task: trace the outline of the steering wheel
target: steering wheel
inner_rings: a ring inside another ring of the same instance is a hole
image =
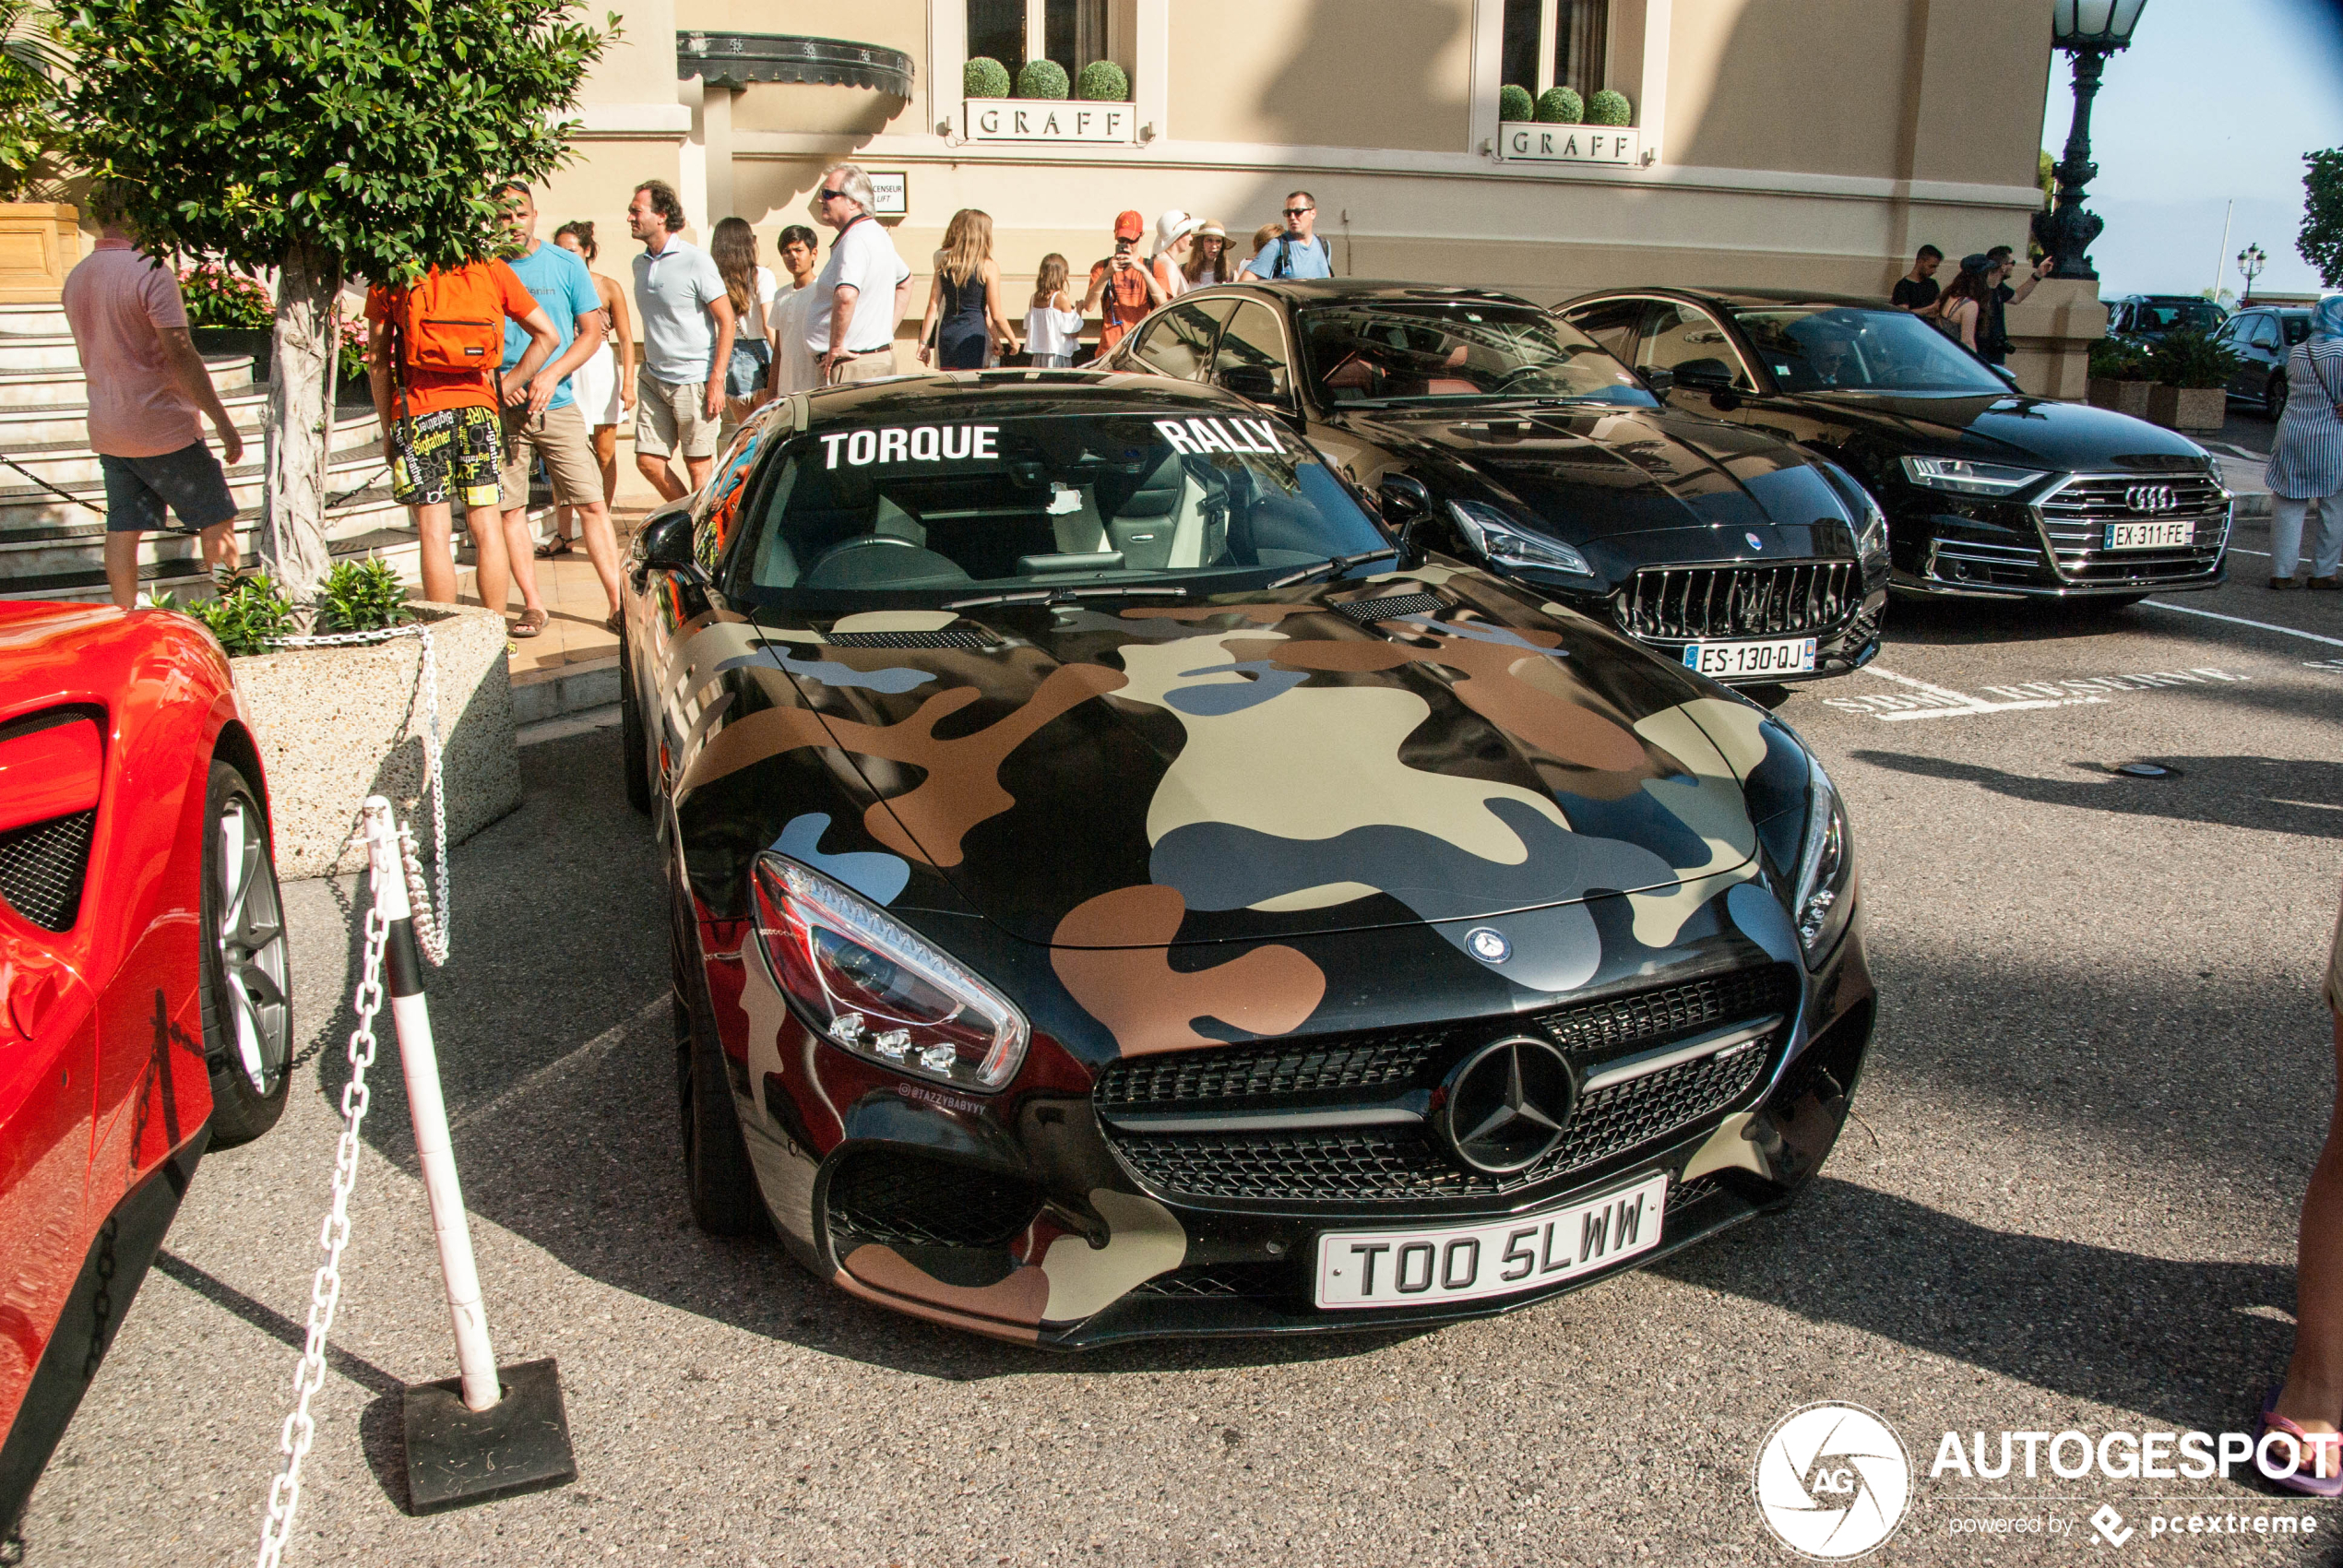
[[[1495,387],[1492,389],[1493,394],[1502,394],[1512,389],[1516,382],[1528,376],[1543,375],[1552,369],[1551,365],[1532,362],[1516,365],[1500,377]]]
[[[868,548],[891,546],[916,550],[922,548],[911,540],[891,535],[873,534],[859,536],[843,540],[823,552],[800,576],[800,583],[812,580],[831,562],[853,552]]]

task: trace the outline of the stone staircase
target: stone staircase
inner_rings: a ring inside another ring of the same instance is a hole
[[[0,455],[10,466],[0,466],[0,598],[105,601],[108,597],[102,562],[104,493],[97,457],[87,445],[87,391],[65,317],[54,305],[0,305]],[[336,559],[379,554],[411,583],[417,572],[417,542],[407,510],[392,502],[380,453],[380,425],[371,410],[343,408],[336,414],[327,479],[329,550]],[[207,356],[207,367],[244,443],[244,461],[228,471],[245,561],[253,562],[260,517],[267,386],[254,382],[248,356]],[[174,591],[182,600],[207,597],[213,591],[195,536],[154,531],[142,540],[140,575],[148,592]],[[67,492],[68,501],[45,486]]]

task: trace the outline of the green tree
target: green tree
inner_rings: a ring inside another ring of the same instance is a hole
[[[54,155],[59,152],[64,132],[57,119],[55,78],[65,63],[55,46],[55,15],[31,0],[0,0],[0,200],[24,200],[57,174]]]
[[[271,504],[260,552],[294,598],[307,600],[325,576],[325,368],[332,304],[348,275],[393,283],[494,254],[497,241],[491,186],[507,177],[537,183],[565,160],[572,123],[559,119],[609,36],[574,19],[575,0],[70,0],[62,32],[77,73],[62,102],[80,161],[110,185],[144,247],[156,255],[202,255],[246,268],[278,267],[268,487]]]
[[[2309,168],[2304,177],[2305,197],[2304,212],[2297,241],[2298,253],[2319,270],[2323,283],[2329,288],[2343,286],[2343,148],[2307,152],[2302,156]]]

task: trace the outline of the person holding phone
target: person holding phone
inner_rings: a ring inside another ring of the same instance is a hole
[[[1123,211],[1114,225],[1114,254],[1093,266],[1081,309],[1086,315],[1095,309],[1102,313],[1098,353],[1102,356],[1112,350],[1152,309],[1166,303],[1169,295],[1148,265],[1134,252],[1147,231],[1146,221],[1137,210]]]
[[[2018,269],[2012,247],[2003,245],[1991,248],[1986,254],[1992,267],[1983,309],[1984,318],[1978,335],[1978,352],[1989,364],[2003,365],[2013,344],[2005,333],[2004,312],[2006,306],[2023,302],[2055,265],[2055,258],[2047,255],[2027,271],[2021,282],[2014,289],[2004,280]]]

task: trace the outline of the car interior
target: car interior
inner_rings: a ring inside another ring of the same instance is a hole
[[[1635,389],[1634,380],[1600,347],[1540,314],[1505,309],[1410,311],[1314,309],[1305,313],[1303,333],[1323,398],[1331,405],[1399,399],[1551,394],[1589,398]]]

